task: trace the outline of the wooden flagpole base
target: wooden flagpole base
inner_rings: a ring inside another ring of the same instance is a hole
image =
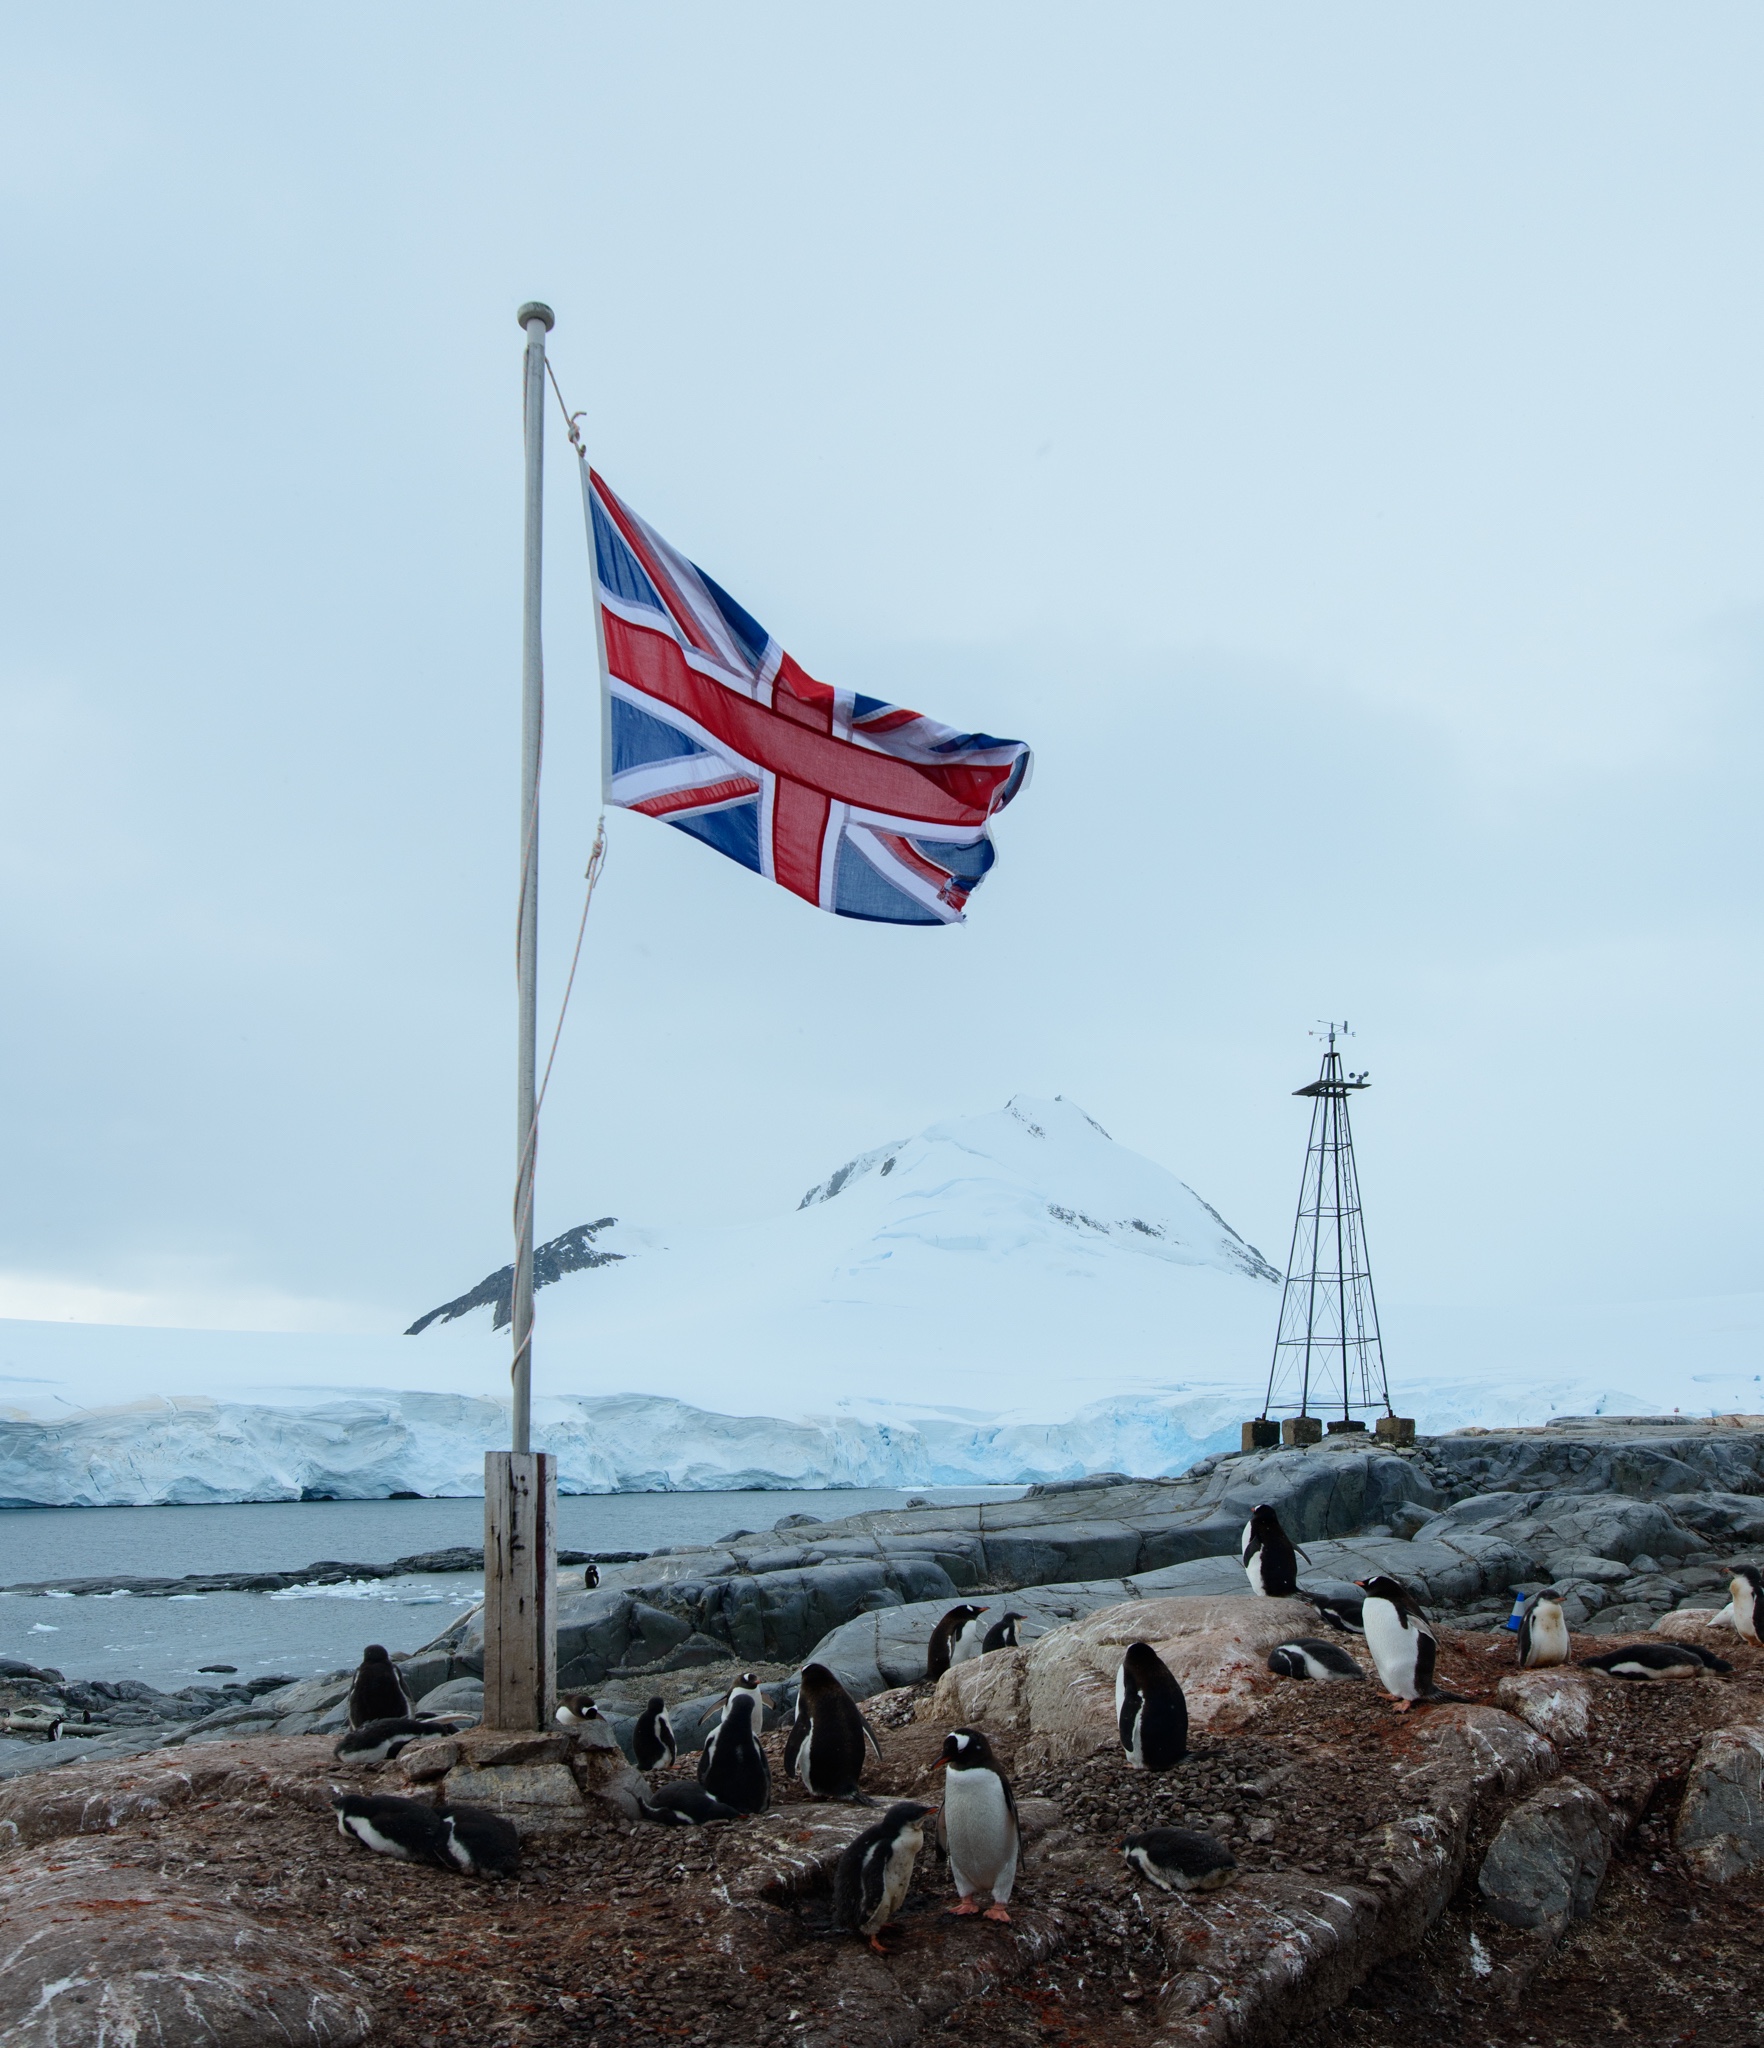
[[[492,1452],[485,1457],[484,1727],[510,1732],[550,1729],[556,1709],[556,1461],[554,1453]]]

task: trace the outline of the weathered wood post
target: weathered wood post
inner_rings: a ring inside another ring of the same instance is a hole
[[[552,1453],[490,1452],[485,1458],[485,1530],[484,1727],[501,1730],[535,1730],[550,1727],[555,1709],[556,1458]]]

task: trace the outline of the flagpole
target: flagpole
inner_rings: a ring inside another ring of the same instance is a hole
[[[541,628],[545,337],[555,320],[548,306],[530,301],[516,315],[526,337],[524,376],[524,519],[521,781],[521,882],[518,921],[517,1168],[511,1306],[513,1344],[510,1452],[485,1455],[484,1725],[491,1728],[529,1730],[549,1726],[555,1694],[555,1458],[531,1452],[531,1393],[536,1115],[538,836],[543,720],[543,673]]]

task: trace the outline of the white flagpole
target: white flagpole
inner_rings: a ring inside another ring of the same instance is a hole
[[[511,1289],[513,1337],[511,1451],[485,1455],[484,1725],[490,1728],[529,1730],[550,1726],[555,1695],[555,1458],[531,1449],[531,1371],[536,1144],[537,930],[539,789],[543,731],[543,674],[541,627],[545,336],[555,322],[549,307],[532,301],[516,315],[527,339],[524,382],[525,540],[523,584],[521,887],[517,930],[518,1026],[516,1237]]]

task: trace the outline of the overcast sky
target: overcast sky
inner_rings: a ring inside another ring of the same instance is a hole
[[[1347,1014],[1375,1086],[1355,1107],[1374,1268],[1390,1301],[1611,1301],[1764,1288],[1758,1224],[1759,772],[1764,21],[1751,7],[1555,6],[383,6],[61,6],[0,25],[0,400],[6,423],[0,605],[1,1313],[253,1327],[395,1328],[505,1259],[513,1141],[513,936],[519,671],[519,301],[554,305],[553,362],[609,482],[826,679],[1033,744],[1036,779],[995,830],[1001,859],[962,930],[880,929],[825,917],[646,819],[619,813],[540,1150],[541,1232],[608,1212],[663,1225],[785,1207],[850,1153],[1023,1091],[1067,1094],[1283,1258],[1300,1170],[1314,1019]],[[553,414],[547,568],[549,723],[542,912],[549,1015],[572,939],[599,778],[581,510]]]

